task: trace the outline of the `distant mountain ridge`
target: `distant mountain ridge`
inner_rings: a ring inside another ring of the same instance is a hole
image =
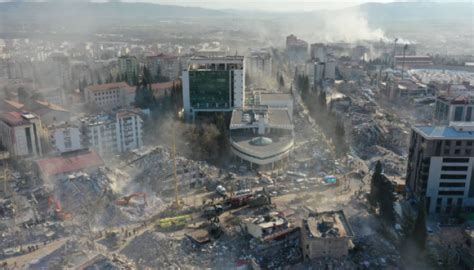
[[[26,22],[52,23],[56,21],[90,19],[95,20],[117,20],[129,23],[134,21],[170,18],[177,18],[181,19],[211,17],[241,17],[245,18],[261,16],[267,18],[289,18],[304,14],[308,15],[331,14],[356,11],[366,16],[367,20],[374,23],[381,22],[405,20],[469,20],[473,23],[474,3],[460,3],[416,2],[367,3],[354,7],[337,10],[328,10],[324,11],[276,13],[260,11],[226,10],[218,10],[195,7],[188,7],[147,3],[132,3],[112,2],[106,3],[76,2],[22,2],[0,2],[0,29],[3,24]]]

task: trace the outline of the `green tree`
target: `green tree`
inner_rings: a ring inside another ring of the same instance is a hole
[[[326,95],[325,91],[321,89],[319,96],[319,104],[323,107],[321,108],[326,109]]]
[[[411,237],[414,242],[416,245],[420,250],[424,250],[426,245],[427,234],[426,225],[426,206],[425,199],[423,196],[419,203],[417,218],[416,218],[412,235]]]
[[[368,198],[369,203],[373,208],[377,208],[379,200],[380,194],[380,188],[382,180],[382,165],[379,159],[376,164],[371,180],[371,187],[370,192]]]
[[[135,105],[140,108],[154,110],[156,106],[156,100],[150,87],[149,86],[145,84],[141,84],[136,87],[135,98]]]
[[[279,85],[280,87],[284,87],[285,85],[284,79],[282,75],[280,73],[279,80]]]
[[[19,87],[17,90],[18,98],[19,102],[25,104],[27,103],[30,97],[28,91],[23,87]]]
[[[152,81],[151,74],[148,68],[145,66],[143,69],[143,80],[147,82],[147,83],[151,83]]]
[[[379,205],[380,207],[379,212],[380,216],[387,224],[394,225],[395,223],[395,212],[394,207],[395,197],[393,193],[394,192],[392,184],[387,177],[381,175],[382,179],[379,189]]]

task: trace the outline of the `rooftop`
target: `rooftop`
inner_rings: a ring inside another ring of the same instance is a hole
[[[283,93],[260,93],[260,103],[263,104],[268,103],[266,102],[281,101],[291,101],[292,99],[292,98],[291,94]]]
[[[417,125],[412,127],[413,130],[418,133],[425,138],[432,140],[436,139],[451,140],[474,140],[474,122],[451,122],[449,126],[427,126]]]
[[[93,167],[99,167],[104,165],[104,163],[100,156],[94,151],[79,151],[71,155],[67,155],[42,159],[35,161],[38,167],[42,174],[46,177],[67,173],[75,172],[87,169]]]
[[[450,95],[442,95],[437,97],[438,100],[441,100],[447,102],[451,104],[474,104],[474,93],[470,92],[465,92],[465,93]]]
[[[13,111],[11,112],[7,112],[0,114],[0,120],[11,126],[17,126],[29,124],[31,119],[38,119],[38,118],[35,114],[28,112],[24,112],[20,113],[20,112]]]
[[[66,109],[59,105],[45,101],[36,100],[35,102],[39,105],[50,110],[57,111],[68,112],[70,111]]]
[[[125,82],[116,82],[114,83],[109,83],[96,85],[92,85],[85,88],[89,90],[90,91],[102,91],[115,89],[120,88],[130,88],[130,86]]]
[[[264,106],[256,107],[255,108],[242,110],[243,109],[237,109],[232,112],[232,116],[231,120],[230,129],[249,128],[257,127],[260,120],[262,117],[264,120],[265,126],[268,127],[284,129],[293,129],[293,127],[289,113],[287,109],[269,109]]]
[[[307,233],[309,238],[331,238],[348,237],[352,237],[353,233],[351,228],[345,216],[344,212],[341,210],[339,211],[331,211],[311,214],[308,218],[303,220],[303,225]]]

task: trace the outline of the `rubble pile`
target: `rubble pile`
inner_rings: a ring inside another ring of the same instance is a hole
[[[190,269],[194,267],[205,267],[202,263],[206,260],[202,260],[197,256],[192,256],[185,254],[181,248],[181,244],[179,240],[176,240],[167,236],[162,233],[148,231],[132,240],[129,244],[122,249],[121,253],[129,259],[133,261],[138,265],[149,267],[156,269],[174,268],[185,269]]]
[[[360,152],[360,157],[368,161],[370,169],[371,168],[375,167],[375,163],[379,160],[384,164],[384,174],[390,175],[403,176],[406,172],[406,158],[402,157],[391,151],[387,149],[380,146],[372,146]]]
[[[143,154],[129,163],[128,173],[134,177],[134,181],[141,184],[144,187],[148,187],[157,193],[166,194],[174,190],[174,185],[170,184],[173,179],[173,162],[172,155],[163,148],[154,148],[156,149]],[[185,190],[194,187],[203,185],[210,177],[210,175],[218,175],[218,169],[212,166],[209,166],[206,162],[189,160],[183,157],[177,156],[176,159],[176,167],[178,180],[180,181],[180,190]]]

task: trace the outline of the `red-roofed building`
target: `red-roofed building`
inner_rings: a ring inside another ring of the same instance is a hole
[[[9,151],[11,156],[30,156],[34,157],[41,156],[43,152],[42,150],[41,139],[44,134],[41,121],[37,115],[27,112],[22,112],[13,111],[9,112],[0,113],[0,144]]]
[[[89,86],[85,88],[85,102],[92,106],[96,107],[103,110],[110,110],[116,108],[128,106],[133,102],[135,94],[135,87],[131,87],[125,82],[118,82],[116,83],[111,83],[96,85]]]
[[[60,156],[48,158],[37,160],[36,163],[40,177],[44,180],[47,179],[58,179],[72,173],[79,172],[88,172],[88,173],[96,171],[100,167],[105,165],[101,157],[93,150],[89,151],[80,150],[72,152],[66,153]]]
[[[69,110],[57,104],[54,104],[47,101],[36,100],[28,107],[32,112],[39,116],[43,124],[47,126],[56,123],[66,122],[70,120],[71,114]]]

